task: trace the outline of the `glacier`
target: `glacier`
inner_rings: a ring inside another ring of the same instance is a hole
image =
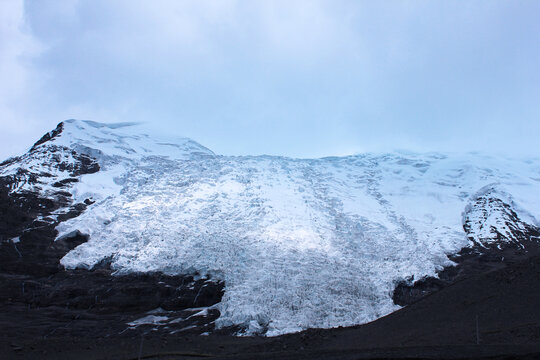
[[[241,326],[243,334],[279,335],[309,328],[326,328],[367,323],[398,309],[392,300],[392,292],[397,282],[405,278],[421,279],[453,264],[447,256],[471,244],[463,229],[464,214],[472,201],[486,189],[503,195],[524,220],[537,226],[540,207],[540,158],[519,159],[475,154],[406,153],[369,154],[313,159],[299,159],[275,156],[228,156],[218,155],[188,138],[162,139],[140,134],[136,124],[104,124],[88,121],[68,120],[61,133],[40,146],[63,146],[92,157],[100,163],[100,172],[82,175],[72,189],[74,201],[89,199],[93,202],[81,215],[58,225],[59,238],[77,231],[89,235],[89,241],[68,252],[60,262],[67,268],[90,268],[108,258],[116,273],[159,271],[168,274],[195,274],[225,281],[225,293],[218,307],[220,314],[216,327]]]

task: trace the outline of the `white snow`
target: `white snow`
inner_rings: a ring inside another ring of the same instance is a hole
[[[390,297],[396,281],[413,276],[416,280],[452,263],[445,256],[469,244],[462,227],[463,212],[478,191],[488,185],[504,193],[522,219],[537,225],[540,212],[540,159],[497,158],[475,154],[373,154],[315,159],[296,159],[266,156],[218,156],[187,138],[171,144],[145,136],[122,133],[127,128],[74,121],[56,142],[96,154],[104,170],[94,175],[84,175],[74,189],[76,198],[92,197],[98,200],[81,215],[58,226],[60,236],[76,229],[90,235],[90,240],[68,253],[60,262],[68,268],[83,267],[90,268],[104,258],[112,255],[112,266],[118,273],[156,271],[172,274],[196,272],[226,281],[225,293],[218,307],[221,313],[216,326],[244,325],[246,334],[261,333],[272,336],[314,327],[333,327],[365,323],[397,310]]]
[[[131,160],[138,161],[145,157],[155,156],[181,160],[189,158],[194,155],[214,155],[211,151],[190,139],[186,138],[155,139],[146,134],[140,134],[136,123],[104,124],[91,121],[66,120],[61,135],[49,141],[56,145],[68,147],[97,158],[101,165],[107,168],[113,165]]]
[[[147,325],[149,324],[154,325],[158,325],[162,324],[168,320],[167,316],[148,315],[146,316],[138,319],[128,323],[126,324],[132,327],[136,327],[142,325]]]

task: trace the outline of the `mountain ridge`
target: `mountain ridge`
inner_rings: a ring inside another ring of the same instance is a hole
[[[465,248],[485,250],[492,243],[524,243],[524,239],[512,235],[510,229],[527,235],[532,244],[536,244],[538,203],[526,193],[538,191],[540,162],[528,159],[517,162],[480,155],[410,154],[372,154],[314,159],[297,159],[269,156],[230,157],[217,155],[194,141],[185,138],[174,145],[144,135],[122,132],[133,125],[103,125],[94,122],[69,120],[37,141],[27,155],[0,164],[0,179],[13,178],[7,196],[37,194],[44,199],[52,198],[59,207],[31,221],[47,222],[59,231],[57,241],[84,236],[59,262],[67,269],[92,269],[106,259],[117,274],[156,271],[171,275],[188,274],[216,279],[225,283],[224,297],[217,306],[220,316],[216,321],[217,327],[240,326],[240,333],[275,335],[316,327],[330,327],[365,323],[396,310],[393,296],[395,285],[411,277],[414,282],[436,277],[445,269],[455,267],[457,262],[451,257]],[[495,232],[480,233],[481,224],[490,220],[483,211],[498,203],[495,213]],[[85,161],[93,164],[83,173],[72,170]],[[474,210],[483,188],[491,195]],[[16,234],[10,234],[2,241],[12,241]]]

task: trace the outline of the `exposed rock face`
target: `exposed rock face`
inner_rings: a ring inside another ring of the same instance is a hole
[[[70,192],[71,185],[79,181],[78,176],[99,172],[100,167],[96,160],[84,154],[80,154],[69,148],[47,143],[62,132],[64,124],[60,123],[57,128],[43,137],[24,155],[6,160],[0,166],[0,252],[1,256],[0,269],[4,272],[39,272],[41,268],[44,275],[55,271],[59,268],[58,259],[83,241],[74,241],[68,246],[61,246],[62,242],[54,243],[56,233],[54,229],[60,222],[79,215],[87,208],[87,203],[75,203]]]
[[[100,166],[96,160],[87,155],[79,153],[67,147],[47,143],[62,133],[64,126],[61,122],[56,129],[45,135],[24,155],[8,159],[0,164],[0,206],[2,210],[0,221],[0,241],[6,241],[23,234],[30,229],[42,227],[48,224],[55,225],[59,222],[78,215],[85,209],[87,203],[75,204],[69,191],[72,184],[78,182],[78,176],[99,172]],[[51,217],[53,213],[59,209],[63,210]]]
[[[35,150],[38,146],[45,143],[59,135],[63,130],[64,128],[64,123],[60,122],[55,129],[47,133],[34,144],[30,150],[31,151]]]
[[[449,259],[455,262],[455,266],[446,267],[438,273],[438,277],[428,277],[415,281],[411,279],[398,283],[393,294],[393,299],[396,304],[404,306],[417,301],[427,295],[440,290],[449,285],[466,278],[502,268],[509,264],[517,263],[527,258],[540,254],[540,228],[526,222],[519,218],[512,206],[503,200],[505,194],[498,193],[493,187],[482,190],[471,202],[465,211],[463,228],[472,245],[462,249],[459,253],[449,255]]]
[[[463,227],[470,240],[476,245],[485,248],[494,248],[501,249],[505,247],[524,250],[536,250],[540,237],[540,229],[536,226],[529,224],[518,217],[517,213],[510,204],[506,203],[496,191],[488,188],[472,202],[465,214]]]

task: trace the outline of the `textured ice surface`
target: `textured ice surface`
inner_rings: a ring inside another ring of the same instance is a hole
[[[390,297],[395,281],[407,277],[421,278],[450,263],[446,256],[469,244],[462,227],[463,211],[478,191],[486,186],[504,193],[523,219],[536,224],[540,208],[540,161],[496,158],[475,154],[457,155],[393,153],[380,155],[372,154],[309,160],[267,156],[247,157],[218,156],[189,139],[167,144],[144,136],[121,134],[124,128],[74,121],[72,135],[68,132],[57,142],[95,154],[105,170],[100,173],[82,176],[74,191],[82,197],[95,192],[97,201],[81,215],[58,226],[61,235],[77,229],[90,235],[90,240],[67,254],[61,261],[65,267],[91,267],[106,257],[112,257],[112,265],[118,272],[147,271],[208,274],[226,281],[225,293],[219,307],[221,314],[216,326],[244,325],[247,333],[281,334],[313,327],[330,327],[365,323],[396,310]]]

